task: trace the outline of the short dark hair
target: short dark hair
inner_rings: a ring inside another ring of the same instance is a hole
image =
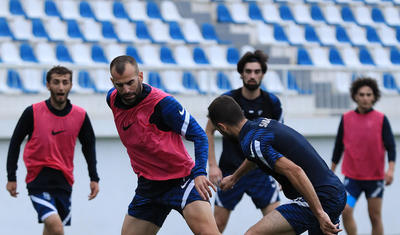
[[[373,103],[375,104],[380,98],[381,96],[381,94],[377,83],[376,80],[369,77],[360,77],[353,81],[350,88],[351,98],[356,102],[355,97],[359,89],[364,86],[367,86],[371,88],[373,92],[375,98]]]
[[[122,55],[115,58],[114,58],[110,64],[110,72],[113,70],[111,69],[115,67],[115,71],[120,75],[121,75],[124,73],[125,69],[125,65],[128,63],[134,66],[137,72],[139,72],[139,70],[138,65],[136,61],[133,57],[126,55]]]
[[[241,108],[237,102],[231,97],[226,95],[221,95],[223,96],[218,97],[209,105],[208,110],[208,117],[215,126],[219,123],[225,123],[231,125],[235,125],[242,121],[245,117]]]
[[[70,76],[70,80],[72,83],[72,71],[69,69],[63,66],[58,65],[53,67],[47,72],[46,77],[47,84],[48,83],[50,83],[53,73],[54,74],[64,75],[69,74]]]
[[[241,58],[237,64],[237,70],[239,74],[242,74],[246,63],[253,62],[257,62],[260,64],[262,71],[263,75],[264,74],[266,73],[268,68],[267,67],[268,55],[266,55],[263,51],[259,50],[257,50],[253,52],[246,52]]]

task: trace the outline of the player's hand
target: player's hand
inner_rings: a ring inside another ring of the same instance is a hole
[[[216,193],[216,187],[211,183],[213,182],[209,181],[205,175],[200,175],[195,178],[194,181],[196,189],[199,193],[203,200],[207,200],[208,201],[212,196],[212,192],[210,188],[211,187]]]
[[[213,166],[210,166],[209,169],[209,178],[212,183],[217,186],[219,186],[219,184],[222,178],[222,173],[220,169],[217,165]]]
[[[221,182],[219,186],[221,190],[225,191],[228,190],[232,189],[236,183],[238,181],[232,176],[234,175],[231,175],[224,177]]]
[[[99,187],[98,182],[92,181],[90,183],[90,188],[91,192],[89,196],[88,195],[88,200],[90,200],[94,199],[97,195],[99,191]]]
[[[385,185],[390,185],[393,181],[393,171],[389,170],[385,173]]]
[[[17,192],[17,182],[15,181],[8,181],[6,187],[7,191],[9,192],[12,197],[18,197],[16,196],[20,193]]]
[[[340,232],[343,230],[341,229],[339,229],[339,224],[333,224],[330,219],[327,213],[325,212],[323,212],[318,218],[318,219],[322,232],[327,235],[335,235]]]

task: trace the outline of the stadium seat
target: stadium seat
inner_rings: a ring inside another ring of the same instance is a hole
[[[206,48],[207,56],[208,57],[211,64],[212,65],[216,67],[228,67],[229,65],[227,61],[227,52],[226,47],[217,45],[211,45]]]
[[[300,3],[295,3],[293,7],[294,18],[297,24],[313,24],[314,22],[315,21],[311,18],[309,6],[308,4]]]
[[[200,90],[198,83],[196,80],[196,79],[193,74],[189,71],[184,71],[182,77],[182,83],[184,88],[189,91],[193,91],[200,94],[206,94]]]
[[[217,10],[217,22],[222,23],[235,23],[228,9],[223,3],[219,3],[216,10]]]
[[[140,21],[145,22],[149,21],[149,18],[147,14],[147,9],[146,11],[145,3],[142,1],[130,1],[125,3],[125,8],[131,20],[135,22]]]
[[[367,40],[366,34],[366,30],[362,27],[353,24],[348,26],[348,31],[349,37],[351,41],[353,46],[365,46],[369,44]]]
[[[372,19],[370,9],[365,5],[359,5],[357,6],[356,6],[354,14],[355,16],[356,21],[359,25],[366,26],[372,26],[375,24],[373,20]]]
[[[34,38],[32,32],[32,24],[30,20],[27,20],[21,17],[15,17],[11,20],[10,25],[10,29],[12,30],[14,37],[15,40],[26,41],[34,41]]]
[[[302,65],[314,65],[314,64],[311,59],[306,49],[300,47],[299,49],[298,47],[297,60],[297,64]]]
[[[305,39],[308,43],[313,44],[311,43],[316,43],[321,44],[321,42],[313,26],[311,25],[306,25],[304,26],[305,34]]]
[[[78,73],[77,79],[77,83],[72,87],[74,90],[74,86],[77,85],[78,85],[80,91],[78,92],[81,93],[83,88],[87,92],[91,92],[95,91],[95,86],[90,74],[87,70],[80,70]]]
[[[24,88],[19,74],[16,70],[12,69],[8,69],[7,72],[7,79],[6,83],[8,87],[14,90],[18,90],[24,92],[25,92],[25,88]]]
[[[187,43],[206,43],[206,42],[203,37],[198,26],[194,20],[192,19],[188,19],[183,22],[182,23],[182,27],[183,33]]]
[[[79,4],[79,12],[81,17],[86,18],[97,20],[94,13],[93,12],[91,5],[87,1],[83,0],[81,0]]]
[[[274,24],[274,38],[277,42],[286,43],[290,43],[290,42],[283,28],[278,24]]]
[[[386,21],[387,25],[392,26],[396,26],[400,25],[400,15],[397,8],[392,6],[386,6],[383,11]]]
[[[81,22],[81,32],[82,32],[84,36],[85,42],[88,42],[95,43],[103,40],[101,25],[93,19],[88,18],[84,18]]]
[[[31,20],[32,26],[32,33],[36,40],[51,40],[51,39],[48,34],[43,24],[41,19],[37,18]]]
[[[342,57],[346,66],[353,67],[360,67],[361,65],[359,58],[356,53],[354,48],[350,47],[346,47],[342,48],[342,53],[341,51]]]
[[[19,49],[20,59],[21,57],[22,61],[27,62],[37,63],[39,62],[36,57],[32,48],[28,43],[21,43]]]
[[[280,16],[277,8],[275,4],[265,3],[263,3],[262,7],[262,11],[264,18],[267,23],[273,23],[280,24],[284,23]]]
[[[176,41],[185,42],[186,40],[184,36],[180,27],[179,23],[178,23],[174,21],[171,21],[167,24],[169,24],[169,34],[171,38],[172,39]]]
[[[67,27],[66,23],[57,18],[54,18],[53,16],[53,18],[46,20],[45,23],[46,28],[48,31],[49,36],[48,36],[51,41],[58,41],[62,42],[64,41],[68,41],[67,28]]]
[[[114,29],[114,28],[113,24],[109,21],[102,21],[101,23],[102,33],[102,37],[103,35],[104,39],[111,40],[113,42],[120,41],[120,40]]]
[[[60,43],[56,45],[56,57],[59,62],[68,63],[74,63],[70,54],[67,47],[64,44]]]
[[[348,72],[335,72],[334,86],[336,90],[337,91],[342,94],[348,94],[351,84],[350,79],[351,81],[350,76]]]
[[[79,11],[78,2],[74,0],[57,0],[56,2],[58,5],[58,9],[60,9],[60,14],[62,19],[65,20],[77,20],[81,18]]]
[[[211,71],[203,70],[199,70],[196,75],[199,86],[200,91],[209,94],[222,94],[223,91],[222,91],[218,88],[216,84],[216,80],[215,73]]]
[[[216,77],[217,87],[221,90],[226,90],[224,91],[231,90],[232,90],[232,86],[227,75],[223,72],[219,71],[221,72],[217,72],[217,79]]]
[[[370,65],[375,66],[375,63],[372,58],[370,53],[369,52],[367,48],[363,47],[362,47],[360,48],[359,49],[359,57],[361,64],[366,65]]]
[[[311,17],[315,22],[323,23],[326,22],[324,15],[322,12],[321,8],[316,4],[312,4],[311,7],[310,11]]]
[[[183,20],[183,19],[179,13],[175,4],[173,1],[161,1],[161,7],[160,5],[161,10],[161,14],[164,20],[170,22],[174,22],[172,21],[179,22]]]
[[[25,93],[45,93],[48,91],[44,85],[43,87],[42,76],[42,71],[39,69],[25,68],[20,71],[20,75],[21,84],[23,88]]]
[[[339,44],[338,40],[336,38],[336,34],[335,29],[333,26],[327,25],[320,25],[315,28],[316,31],[319,39],[320,39],[321,43],[321,45],[326,46],[335,46]]]
[[[174,48],[174,52],[176,59],[177,63],[181,66],[190,67],[197,65],[194,62],[192,53],[188,46],[186,45],[180,45]]]
[[[2,68],[0,70],[0,93],[9,94],[13,94],[20,93],[21,91],[17,89],[14,89],[8,86],[7,81],[7,73],[6,69]]]
[[[127,20],[132,21],[129,16],[125,8],[123,3],[119,1],[113,1],[113,7],[112,5],[113,13],[114,17],[117,19]]]
[[[156,2],[149,0],[147,1],[146,2],[147,6],[146,4],[147,13],[148,17],[152,19],[158,19],[164,21],[164,20],[161,14],[157,4]]]
[[[23,7],[23,9],[25,9],[26,16],[30,19],[32,19],[36,18],[36,19],[45,17],[44,6],[44,1],[42,0],[25,0],[21,2]]]
[[[372,49],[371,47],[371,52],[373,59],[375,62],[377,66],[387,67],[392,66],[392,64],[390,60],[389,53],[387,49],[382,47],[373,47]]]
[[[90,71],[89,69],[89,74],[92,79],[91,80],[94,87],[95,92],[100,93],[105,93],[109,91],[113,86],[112,82],[110,80],[111,75],[110,74],[108,69],[91,69]]]
[[[136,60],[138,64],[143,64],[143,61],[139,55],[136,49],[132,46],[128,45],[126,48],[126,55],[128,55],[132,57]]]
[[[337,25],[336,28],[336,38],[338,42],[345,44],[350,44],[353,42],[351,42],[349,37],[347,33],[345,28],[340,25]]]
[[[148,72],[148,84],[154,87],[162,90],[168,92],[168,91],[164,85],[159,73],[157,72],[152,71]]]
[[[113,7],[114,1],[104,0],[97,0],[95,1],[91,1],[91,5],[96,19],[99,21],[105,21],[114,22],[115,20],[115,18],[113,12]]]
[[[1,16],[0,21],[0,41],[5,41],[10,40],[15,37],[14,36],[11,31],[6,18],[2,18]]]
[[[76,43],[78,44],[73,44],[68,46],[70,52],[73,60],[76,64],[85,65],[93,65],[93,61],[91,58],[91,53],[89,48],[87,44],[80,44]]]
[[[177,63],[174,58],[173,54],[170,48],[166,46],[162,46],[160,49],[160,59],[162,63],[167,64],[171,64],[176,65]]]
[[[232,71],[226,73],[227,77],[228,78],[230,83],[232,87],[232,89],[237,89],[243,86],[243,79],[242,81],[241,76],[236,70],[232,70]],[[262,84],[261,84],[262,86],[264,85]]]
[[[344,22],[351,23],[357,23],[355,19],[354,15],[350,7],[348,6],[342,6],[341,13],[342,18]]]
[[[384,24],[382,24],[378,26],[378,33],[380,38],[382,42],[382,45],[387,46],[394,46],[398,45],[399,41],[396,38],[396,34],[395,30],[388,26]]]
[[[193,48],[193,59],[196,64],[201,65],[209,65],[210,63],[205,53],[202,48],[198,47],[194,47],[196,48]]]
[[[265,22],[265,20],[259,7],[256,2],[252,1],[251,0],[248,4],[248,10],[250,19],[254,21],[258,21]]]
[[[229,47],[227,50],[227,57],[226,59],[229,64],[233,65],[237,66],[236,65],[238,62],[240,58],[240,54],[238,50],[234,47]]]
[[[327,67],[331,66],[329,59],[328,49],[323,47],[313,47],[308,50],[310,52],[311,60],[311,62],[312,60],[314,65],[322,67]]]
[[[167,91],[173,94],[193,94],[196,93],[192,90],[186,90],[182,82],[182,72],[179,70],[163,70],[161,73],[161,78],[165,87]]]
[[[142,21],[137,21],[136,24],[136,37],[141,40],[143,41],[145,40],[150,41],[152,42],[153,40],[150,34],[146,24]]]
[[[91,57],[93,61],[97,63],[101,63],[108,64],[109,62],[106,57],[104,52],[101,46],[96,44],[93,44],[91,48]]]
[[[324,7],[325,13],[325,17],[326,21],[328,24],[337,25],[343,25],[345,24],[343,20],[340,12],[336,4],[328,4]]]
[[[312,94],[312,90],[308,88],[303,88],[305,87],[300,86],[295,75],[292,72],[288,71],[287,74],[287,89],[293,92],[293,91],[299,94],[306,95]]]
[[[9,12],[12,14],[10,15],[19,16],[27,17],[27,16],[22,6],[20,1],[18,0],[9,0]]]
[[[258,43],[263,44],[272,45],[282,43],[275,40],[274,34],[274,30],[272,25],[261,23],[263,22],[257,22],[256,27],[257,25],[257,37]]]
[[[333,65],[345,66],[344,65],[344,63],[342,58],[339,52],[335,47],[331,47],[329,50],[329,62]]]
[[[0,54],[4,63],[17,64],[23,63],[22,62],[22,61],[19,55],[20,55],[19,51],[15,43],[11,42],[2,42],[4,43],[0,44]]]
[[[293,22],[295,21],[292,13],[290,9],[287,5],[283,4],[279,6],[279,12],[281,19],[285,21],[289,21]]]
[[[375,43],[376,44],[382,44],[381,40],[378,35],[375,29],[376,28],[374,28],[370,26],[365,26],[366,32],[366,37],[369,43],[371,44]]]
[[[78,21],[72,20],[74,19],[70,19],[66,21],[67,25],[67,33],[70,39],[81,41],[86,41],[85,37],[83,35],[77,22]]]
[[[138,38],[136,36],[135,28],[134,24],[130,22],[126,19],[120,19],[122,20],[117,20],[114,25],[115,27],[115,31],[119,39],[119,42],[126,43],[140,42]]]
[[[151,35],[153,39],[153,43],[162,43],[162,44],[166,43],[170,43],[173,41],[172,40],[169,34],[169,29],[168,25],[159,20],[152,20],[149,25],[149,30]]]
[[[160,55],[159,51],[160,51],[158,46],[153,44],[147,44],[149,45],[145,45],[139,48],[141,56],[145,65],[152,66],[162,66],[162,63],[160,59]]]
[[[35,43],[34,50],[35,48],[35,53],[40,63],[44,65],[53,65],[57,63],[57,60],[54,48],[52,44],[45,42],[40,42],[36,44]]]
[[[382,23],[382,24],[386,23],[385,19],[382,12],[380,8],[376,7],[373,7],[371,11],[371,16],[372,20],[376,23]]]
[[[286,30],[288,37],[289,41],[291,45],[300,46],[307,44],[306,40],[305,39],[305,32],[303,26],[295,24],[289,24],[286,26]]]
[[[9,5],[9,1],[0,1],[0,18],[4,17],[5,18],[9,18],[10,16]],[[0,69],[1,73],[5,73],[5,70],[1,70]],[[5,85],[4,87],[6,87]]]
[[[222,40],[218,37],[214,27],[212,24],[208,23],[204,23],[201,25],[201,29],[202,35],[205,40],[214,41],[218,43],[219,44],[230,44],[231,42],[227,40]]]
[[[45,2],[44,6],[45,12],[48,17],[56,17],[61,19],[62,18],[61,14],[58,9],[57,6],[53,0],[45,0]]]
[[[400,65],[400,51],[395,47],[391,47],[390,52],[390,59],[393,65]]]
[[[113,43],[111,43],[104,46],[104,50],[106,57],[108,61],[112,61],[115,57],[123,55],[127,54],[126,53],[126,47],[121,44]]]
[[[263,80],[263,83],[268,91],[276,94],[280,94],[284,92],[285,89],[283,85],[279,75],[276,71],[270,70],[266,73],[266,74]]]
[[[230,10],[233,21],[238,24],[247,24],[249,23],[251,19],[249,17],[248,12],[248,8],[243,3],[239,2],[233,2],[229,4],[228,7]]]
[[[397,92],[400,92],[400,87],[398,86],[394,77],[391,73],[384,73],[383,76],[383,86],[385,89]]]

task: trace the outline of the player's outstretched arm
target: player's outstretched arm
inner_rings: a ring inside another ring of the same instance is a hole
[[[332,235],[337,233],[342,230],[337,228],[338,224],[333,224],[327,214],[323,209],[320,202],[318,197],[313,187],[311,182],[301,167],[300,167],[287,158],[285,157],[280,157],[275,163],[274,170],[278,173],[286,176],[291,183],[298,192],[302,195],[307,202],[310,208],[314,215],[319,221],[321,230],[326,234]]]
[[[219,184],[222,178],[222,172],[218,166],[215,155],[215,149],[214,134],[216,129],[215,127],[210,120],[208,120],[205,131],[208,139],[208,143],[209,147],[208,154],[209,174],[209,178],[211,182],[215,185]]]
[[[256,164],[246,159],[245,159],[238,169],[231,175],[228,176],[223,178],[219,186],[223,191],[228,190],[233,188],[233,187],[240,178],[250,171],[256,167]]]
[[[15,181],[8,181],[6,187],[7,191],[9,192],[12,197],[18,197],[16,196],[20,193],[17,192],[17,182]]]

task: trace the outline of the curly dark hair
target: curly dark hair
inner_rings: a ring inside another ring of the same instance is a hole
[[[267,62],[269,57],[264,52],[260,50],[257,50],[253,52],[246,52],[237,63],[237,70],[239,74],[242,74],[246,63],[253,62],[257,62],[260,64],[262,71],[262,72],[264,75],[267,71]]]
[[[351,97],[355,102],[355,96],[360,88],[364,86],[367,86],[371,88],[373,92],[374,96],[374,100],[373,102],[374,104],[380,99],[381,95],[378,85],[375,79],[373,79],[369,77],[360,77],[353,81],[350,88]]]

